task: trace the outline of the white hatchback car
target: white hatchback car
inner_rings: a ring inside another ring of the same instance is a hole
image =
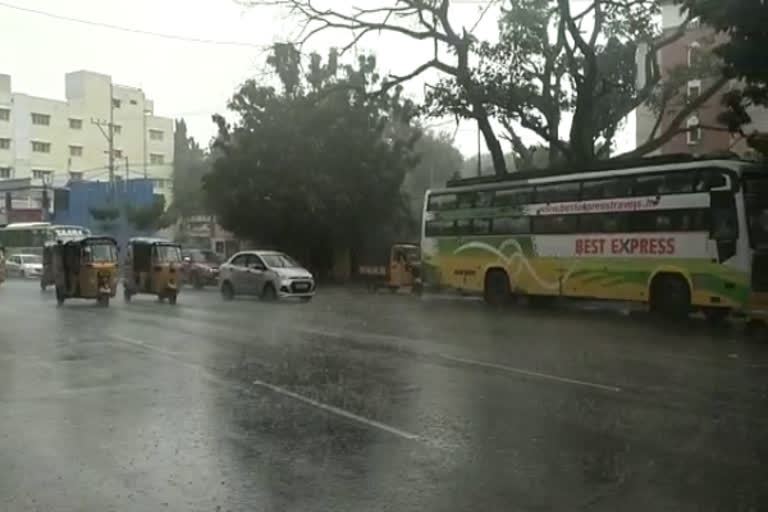
[[[316,285],[311,273],[286,254],[274,251],[243,251],[236,254],[220,267],[220,287],[222,295],[225,300],[231,300],[237,295],[247,295],[258,296],[266,300],[273,300],[285,298],[296,298],[306,301],[311,300],[315,293]]]
[[[6,260],[6,272],[8,276],[12,276],[24,278],[39,278],[42,272],[43,264],[41,256],[33,254],[15,254],[10,256]]]

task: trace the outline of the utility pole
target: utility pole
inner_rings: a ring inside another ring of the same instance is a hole
[[[107,122],[97,119],[91,119],[91,123],[97,126],[108,143],[108,161],[110,189],[114,189],[115,172],[114,157],[114,113],[113,90],[112,84],[110,82],[109,113],[109,121]],[[105,132],[104,126],[107,128]]]

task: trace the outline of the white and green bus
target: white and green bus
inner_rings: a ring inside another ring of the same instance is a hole
[[[484,178],[451,181],[446,188],[426,192],[422,230],[422,251],[425,285],[433,287],[454,289],[482,294],[489,303],[503,303],[515,294],[588,298],[646,302],[655,310],[678,316],[699,309],[716,318],[745,309],[751,291],[765,291],[768,278],[768,254],[760,251],[768,241],[768,172],[758,165],[740,160],[656,157],[619,166],[562,174],[513,174],[504,179]]]
[[[65,241],[91,235],[89,230],[81,226],[59,225],[42,222],[31,222],[29,223],[16,223],[10,224],[0,229],[0,247],[4,247],[7,256],[19,253],[41,255],[43,246],[46,242]]]

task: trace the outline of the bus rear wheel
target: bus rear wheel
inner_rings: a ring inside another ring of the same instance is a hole
[[[506,272],[500,269],[490,270],[486,275],[484,286],[484,298],[486,303],[492,306],[496,307],[505,305],[509,303],[511,296],[511,289],[508,276]]]
[[[681,276],[673,274],[668,274],[664,275],[659,275],[654,278],[651,288],[650,304],[652,312],[670,320],[681,320],[687,318],[691,310],[691,292],[688,283]]]

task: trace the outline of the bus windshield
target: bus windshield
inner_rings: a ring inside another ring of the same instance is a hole
[[[754,248],[768,246],[768,175],[761,173],[745,173],[743,179],[745,207],[748,221],[749,233],[751,243]]]

